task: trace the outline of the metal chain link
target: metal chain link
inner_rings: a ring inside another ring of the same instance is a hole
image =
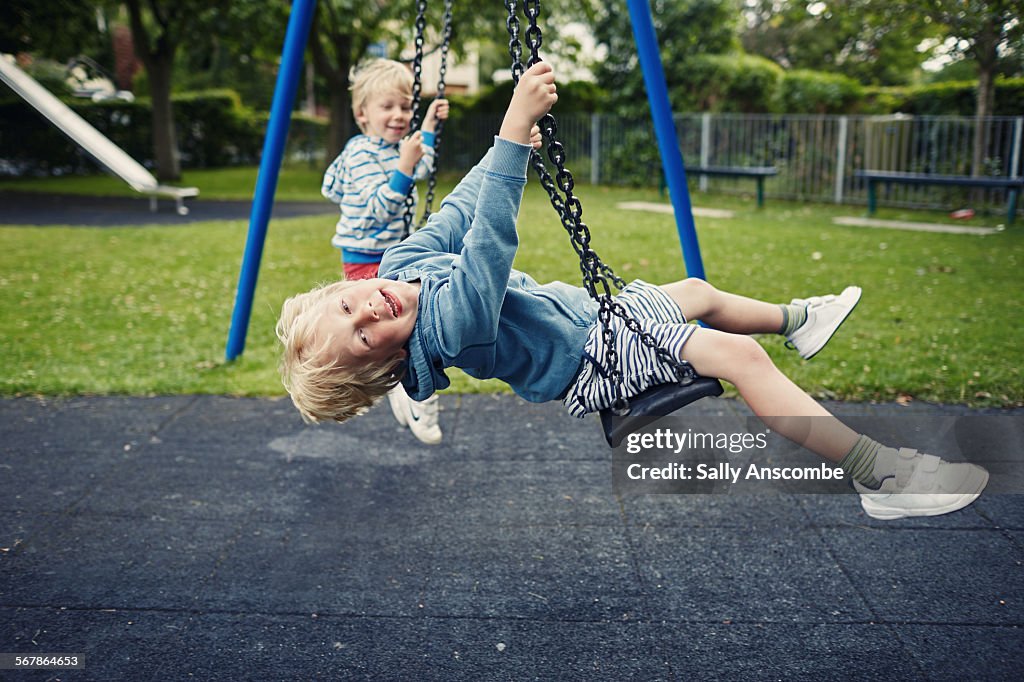
[[[691,365],[675,357],[648,332],[612,296],[608,280],[619,290],[626,284],[601,259],[590,245],[592,233],[582,219],[582,203],[573,193],[574,181],[572,174],[565,166],[565,147],[556,139],[557,123],[549,112],[538,123],[547,145],[549,158],[557,169],[556,178],[552,178],[545,166],[542,157],[535,151],[531,153],[531,163],[571,239],[571,243],[579,258],[584,287],[599,304],[598,318],[605,347],[605,369],[617,392],[612,409],[621,414],[628,413],[628,402],[622,395],[622,379],[614,344],[615,333],[610,324],[613,315],[621,319],[629,331],[638,335],[642,343],[656,352],[658,359],[671,367],[679,382],[684,385],[692,383],[697,376]],[[506,0],[509,17],[506,23],[510,36],[509,53],[512,58],[512,75],[515,86],[525,71],[522,61],[522,45],[519,38],[520,23],[516,14],[517,0]],[[530,50],[529,66],[541,60],[539,50],[542,43],[542,32],[537,22],[539,15],[539,0],[524,0],[524,12],[530,23],[526,33],[527,44]],[[565,199],[558,193],[559,189],[565,195]]]
[[[522,45],[519,39],[519,33],[520,25],[518,17],[516,13],[517,9],[517,0],[505,0],[505,6],[508,11],[508,17],[506,21],[506,26],[510,35],[509,50],[512,60],[511,71],[514,84],[518,84],[520,78],[525,71],[525,67],[522,63]]]
[[[424,34],[426,23],[427,0],[417,0],[417,17],[415,23],[415,35],[414,40],[415,54],[412,66],[414,80],[413,84],[412,117],[410,124],[410,130],[418,130],[420,123],[419,106],[420,102],[422,85],[422,64],[424,53]]]
[[[447,60],[452,32],[452,0],[445,0],[440,65],[436,99],[444,99],[446,87],[445,82],[447,67]],[[424,203],[424,211],[418,227],[424,226],[431,213],[435,192],[444,124],[444,120],[437,120],[435,131],[434,152],[434,163],[429,176],[428,187]]]
[[[410,132],[419,129],[420,121],[419,107],[422,83],[422,68],[424,37],[426,22],[427,0],[417,0],[417,16],[415,24],[415,36],[414,40],[415,54],[412,66],[413,71],[412,114],[410,125]],[[413,216],[415,210],[414,185],[404,199],[405,211],[403,216],[404,226],[404,238],[410,234]]]

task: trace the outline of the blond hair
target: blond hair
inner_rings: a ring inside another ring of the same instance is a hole
[[[320,302],[357,283],[352,281],[342,281],[316,287],[308,292],[291,297],[284,302],[276,330],[277,335],[284,348],[279,366],[282,382],[305,421],[314,423],[323,420],[344,421],[363,412],[399,382],[404,371],[402,359],[396,357],[385,364],[362,364],[358,366],[346,366],[342,359],[325,352],[331,341],[331,336],[319,338]]]
[[[350,88],[352,111],[361,130],[365,131],[363,124],[358,121],[360,113],[371,96],[393,93],[397,93],[412,100],[413,77],[409,69],[401,63],[393,60],[381,59],[376,59],[365,63],[354,72]]]

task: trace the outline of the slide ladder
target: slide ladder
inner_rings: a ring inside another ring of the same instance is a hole
[[[126,182],[136,191],[149,196],[151,210],[156,211],[158,197],[169,197],[175,200],[177,213],[185,216],[188,212],[183,199],[198,196],[199,190],[194,187],[176,187],[160,184],[150,172],[17,66],[10,55],[0,55],[0,79],[106,168]]]

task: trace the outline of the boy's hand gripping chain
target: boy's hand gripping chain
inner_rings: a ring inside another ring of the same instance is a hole
[[[549,174],[539,153],[531,152],[531,163],[570,237],[574,249],[579,257],[584,287],[599,304],[598,317],[606,350],[604,367],[616,389],[616,399],[612,409],[617,416],[629,415],[629,401],[622,394],[622,378],[614,343],[615,333],[610,324],[612,315],[619,317],[630,331],[638,335],[643,344],[654,350],[660,360],[671,367],[680,385],[689,386],[699,377],[690,364],[682,361],[658,344],[657,340],[612,297],[609,281],[620,291],[625,284],[601,259],[590,245],[591,235],[589,228],[582,220],[582,204],[573,194],[574,180],[570,171],[566,168],[564,146],[556,139],[557,123],[549,112],[538,124],[547,143],[549,159],[557,168],[556,180]],[[505,0],[509,14],[506,24],[510,35],[509,52],[512,59],[512,77],[516,85],[526,68],[521,62],[522,46],[519,37],[520,24],[516,12],[517,0]],[[531,24],[526,32],[527,44],[531,52],[528,67],[540,60],[539,51],[542,41],[542,34],[537,22],[539,14],[539,0],[525,0],[524,12]],[[559,189],[565,194],[564,202]]]

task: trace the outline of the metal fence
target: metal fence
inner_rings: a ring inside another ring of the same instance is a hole
[[[882,170],[944,174],[971,175],[976,119],[971,117],[894,115],[888,116],[681,114],[674,117],[684,159],[688,166],[775,166],[780,174],[766,181],[765,194],[769,197],[853,204],[866,204],[866,183],[853,175],[856,170]],[[577,114],[558,117],[559,135],[566,147],[569,167],[577,177],[594,183],[657,186],[661,183],[661,167],[652,125],[649,119],[632,120],[606,114]],[[899,207],[945,209],[968,206],[999,212],[1006,209],[1006,190],[986,190],[946,187],[896,185],[879,193],[879,204]],[[986,136],[981,175],[1017,177],[1024,173],[1024,116],[982,118]],[[496,116],[478,116],[446,126],[442,162],[443,168],[466,170],[486,151],[496,130]],[[728,193],[751,193],[750,180],[723,178],[693,178],[693,188]]]

